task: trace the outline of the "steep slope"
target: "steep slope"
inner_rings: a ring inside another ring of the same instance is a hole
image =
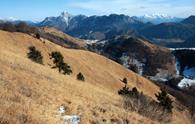
[[[0,29],[5,31],[14,32],[20,32],[32,35],[38,38],[41,37],[42,37],[55,43],[64,47],[68,48],[81,49],[85,49],[86,47],[86,45],[84,41],[80,40],[81,39],[74,38],[68,35],[63,33],[63,32],[56,30],[58,29],[46,27],[40,28],[28,25],[28,24],[24,22],[20,22],[17,24],[10,23],[5,22],[5,23],[0,24]]]
[[[85,49],[86,47],[86,43],[83,41],[79,39],[75,38],[72,37],[54,28],[44,27],[40,29],[45,33],[46,33],[46,38],[48,37],[52,38],[50,39],[53,40],[63,45],[65,45],[65,47],[76,48],[81,49]]]
[[[57,110],[61,106],[65,106],[66,114],[71,115],[77,114],[77,115],[81,116],[81,124],[98,123],[113,123],[122,124],[127,119],[133,123],[159,123],[132,112],[128,112],[123,109],[121,103],[121,98],[117,93],[118,89],[124,85],[119,81],[125,76],[128,78],[130,87],[136,87],[145,94],[154,98],[154,94],[158,91],[158,87],[149,81],[128,70],[116,63],[99,55],[87,51],[70,49],[66,49],[47,40],[42,41],[34,38],[32,36],[21,33],[12,33],[0,31],[0,107],[0,120],[2,123],[19,124],[23,123],[42,124],[46,123],[49,124],[59,124],[62,119]],[[71,67],[73,71],[73,75],[67,76],[58,73],[57,69],[51,69],[52,62],[49,58],[49,53],[56,50],[62,52],[65,60]],[[33,45],[41,52],[44,58],[44,65],[37,64],[33,62],[26,57],[26,53],[28,52],[28,47]],[[187,123],[187,118],[180,112],[174,111],[173,122],[175,123]],[[82,72],[86,78],[85,82],[76,81],[76,75],[78,72]]]

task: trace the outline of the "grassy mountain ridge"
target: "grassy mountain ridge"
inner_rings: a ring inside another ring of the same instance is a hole
[[[81,116],[81,124],[102,123],[115,123],[119,124],[126,123],[123,121],[127,119],[133,123],[160,123],[140,115],[135,112],[127,112],[122,106],[121,97],[117,94],[118,90],[124,85],[120,80],[124,77],[127,77],[129,87],[137,87],[139,91],[143,91],[146,95],[155,99],[154,94],[160,91],[158,87],[148,80],[126,69],[120,65],[106,58],[91,52],[81,50],[67,49],[53,43],[45,39],[37,39],[29,35],[21,33],[13,33],[2,31],[0,31],[0,77],[0,119],[2,123],[19,124],[23,123],[38,124],[43,124],[45,123],[50,124],[60,123],[62,120],[61,116],[58,114],[57,109],[62,105],[66,107],[66,114],[69,115],[76,114]],[[49,54],[53,51],[60,51],[64,57],[64,61],[70,65],[73,71],[73,74],[69,76],[65,76],[61,74],[55,69],[51,69],[52,62],[49,58]],[[37,64],[28,59],[26,55],[28,51],[28,46],[34,46],[39,50],[40,50],[43,56],[43,65]],[[184,115],[185,111],[180,111],[174,110],[173,119],[173,123],[189,123],[188,118]],[[82,82],[76,80],[76,73],[81,72],[85,75],[86,81]]]
[[[85,49],[86,45],[82,40],[75,38],[71,37],[71,36],[64,33],[55,29],[56,28],[50,28],[46,27],[40,28],[34,26],[28,25],[28,24],[24,22],[20,22],[16,24],[9,22],[5,22],[1,24],[0,25],[0,29],[5,31],[12,32],[20,32],[32,35],[36,37],[42,37],[55,43],[64,47],[69,48],[81,49]]]

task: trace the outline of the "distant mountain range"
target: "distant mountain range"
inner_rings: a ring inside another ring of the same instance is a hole
[[[149,15],[147,14],[143,16],[135,16],[131,17],[142,22],[147,23],[158,24],[168,22],[179,22],[183,20],[183,18],[174,17],[163,14],[155,14]]]
[[[143,37],[149,40],[154,43],[168,47],[195,47],[194,36],[195,38],[195,16],[191,16],[185,19],[174,17],[163,15],[146,15],[138,17],[134,16],[133,17],[122,15],[112,14],[108,16],[89,16],[82,15],[74,16],[68,13],[63,12],[60,16],[56,17],[48,17],[43,21],[38,24],[38,26],[45,26],[54,27],[64,32],[76,37],[84,39],[103,40],[110,39],[118,35],[127,35]]]
[[[27,24],[32,26],[36,26],[39,22],[32,21],[22,20],[15,19],[11,17],[9,18],[4,19],[0,18],[0,24],[3,23],[8,23],[6,22],[10,23],[17,24],[21,22],[26,22]]]
[[[122,15],[113,14],[106,16],[91,16],[79,15],[75,16],[70,14],[66,12],[62,12],[60,16],[54,17],[46,17],[42,22],[36,23],[28,21],[27,23],[31,25],[35,25],[41,27],[53,27],[58,29],[72,36],[77,37],[83,39],[100,40],[104,40],[111,39],[118,35],[128,35],[145,38],[156,44],[168,47],[195,47],[195,16],[191,16],[185,19],[174,17],[163,15],[155,14],[157,15],[146,15],[138,17],[135,16],[131,17],[126,15]],[[14,21],[15,24],[19,21]]]
[[[164,15],[146,15],[138,17],[136,16],[131,17],[124,15],[110,14],[112,15],[106,16],[90,16],[80,15],[74,16],[66,12],[62,12],[60,16],[56,17],[48,17],[37,25],[40,26],[47,26],[54,27],[60,30],[69,34],[80,38],[89,39],[96,39],[100,40],[104,39],[108,39],[120,34],[129,34],[134,35],[140,33],[137,33],[140,29],[152,26],[152,25],[157,24],[164,22],[178,22],[182,20],[181,18],[172,17]]]
[[[195,16],[190,16],[190,17],[185,19],[178,23],[173,23],[175,22],[169,23],[163,23],[156,25],[152,25],[146,28],[141,29],[139,32],[139,34],[145,37],[155,43],[169,47],[195,47],[195,23]],[[190,41],[190,45],[189,43]]]
[[[74,16],[73,16],[70,14],[66,12],[67,13],[63,12],[62,12],[60,16],[56,17],[48,17],[44,19],[46,20],[44,20],[40,23],[37,25],[41,26],[45,26],[54,27],[62,31],[66,31],[68,27],[71,20],[72,20]]]
[[[88,17],[83,15],[73,16],[71,14],[62,12],[60,16],[56,17],[48,17],[43,21],[38,24],[38,26],[47,26],[54,27],[73,36],[85,39],[99,39],[97,40],[107,39],[112,37],[116,35],[129,33],[130,34],[135,34],[136,31],[134,30],[139,29],[142,27],[147,25],[142,22],[125,15],[120,15],[112,14],[108,16],[92,16]]]

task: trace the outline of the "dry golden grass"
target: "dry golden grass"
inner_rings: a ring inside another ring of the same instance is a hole
[[[58,30],[54,28],[48,27],[43,27],[42,29],[46,32],[54,35],[63,39],[71,42],[78,45],[80,48],[85,48],[86,47],[86,43],[84,42],[80,39],[74,38]]]
[[[44,44],[43,41],[33,38],[32,36],[21,33],[12,33],[0,31],[0,124],[54,124],[58,124],[62,121],[61,117],[57,112],[58,107],[62,105],[67,108],[66,113],[69,115],[76,114],[81,116],[81,124],[123,124],[128,120],[130,124],[154,124],[159,122],[154,121],[133,112],[128,112],[122,108],[122,98],[117,94],[118,90],[124,85],[120,81],[123,77],[127,77],[129,81],[129,87],[136,87],[145,94],[153,98],[155,93],[158,92],[159,88],[151,82],[144,78],[126,69],[120,65],[102,56],[87,51],[79,50],[66,49],[46,40]],[[65,62],[72,66],[73,74],[69,76],[62,75],[55,69],[51,69],[52,62],[49,58],[49,54],[53,51],[59,51],[63,54]],[[28,59],[26,55],[28,51],[28,47],[33,45],[41,52],[44,58],[44,65],[37,64]],[[173,124],[188,124],[187,118],[182,113],[175,110],[173,117]],[[76,81],[76,75],[78,72],[82,72],[86,78],[85,82]]]

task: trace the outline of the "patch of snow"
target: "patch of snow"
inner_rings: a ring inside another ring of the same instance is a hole
[[[105,44],[109,41],[105,40],[102,40],[97,42],[100,44]]]
[[[86,43],[89,44],[93,44],[98,42],[100,40],[82,40]]]
[[[181,69],[179,61],[176,59],[175,67],[176,69],[176,75],[180,75],[180,67]]]
[[[180,88],[184,88],[183,87],[195,85],[195,79],[191,79],[185,78],[183,79],[182,79],[178,85]]]
[[[67,12],[62,12],[60,16],[62,19],[63,17],[63,19],[66,23],[68,26],[70,21],[74,16],[70,14]]]
[[[180,88],[186,87],[190,86],[195,85],[195,67],[190,68],[186,67],[185,68],[183,72],[183,76],[186,77],[180,81],[178,85]],[[180,64],[178,60],[176,58],[176,67],[177,75],[181,74],[180,73]],[[190,49],[195,50],[195,48],[187,48]],[[178,49],[182,49],[184,48],[180,48]],[[184,49],[186,49],[185,47]],[[174,48],[173,50],[175,50]]]
[[[167,81],[172,77],[172,73],[171,75],[168,70],[158,69],[158,73],[154,76],[150,76],[150,79],[154,81],[166,82]]]
[[[145,64],[142,63],[136,59],[130,58],[128,54],[129,53],[123,53],[123,54],[120,58],[120,59],[122,62],[124,67],[129,68],[131,64],[132,65],[136,65],[136,66],[138,69],[138,73],[141,75],[143,75],[143,68]]]
[[[165,82],[168,81],[167,79],[156,76],[152,76],[151,75],[150,80],[155,81]]]
[[[123,63],[123,67],[124,66],[127,68],[129,68],[129,61],[130,57],[125,53],[123,53],[123,54],[120,58],[120,59]]]
[[[168,48],[172,51],[179,50],[195,50],[195,48]]]
[[[79,124],[80,122],[80,116],[76,115],[65,115],[64,117],[63,115],[63,120],[65,123],[72,124]]]
[[[169,16],[166,14],[161,14],[157,13],[155,14],[146,14],[142,17],[149,18],[173,18],[175,17]]]
[[[143,75],[143,66],[146,65],[142,63],[135,59],[134,59],[132,63],[136,65],[138,67],[138,71],[139,75]]]
[[[160,14],[156,13],[158,14],[146,14],[142,16],[137,16],[136,18],[141,21],[145,23],[150,22],[156,24],[158,24],[168,22],[178,22],[182,20],[182,18],[172,17],[174,16],[169,16],[165,14]]]

